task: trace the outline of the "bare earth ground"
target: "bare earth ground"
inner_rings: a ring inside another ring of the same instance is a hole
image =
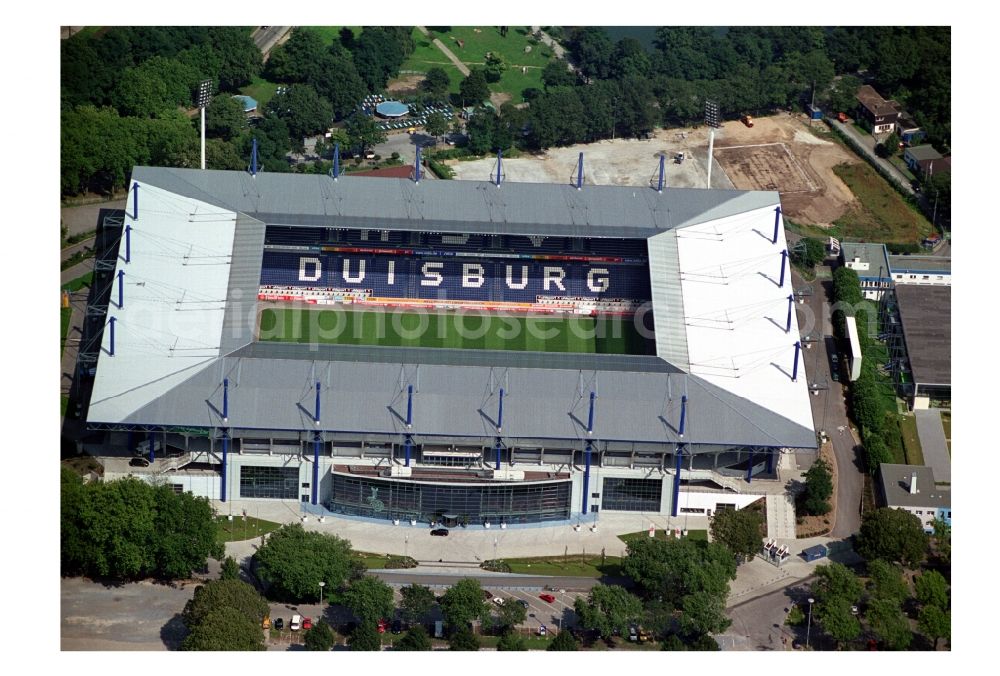
[[[738,122],[727,122],[716,138],[716,156],[737,189],[750,190],[779,190],[783,212],[790,220],[803,224],[828,225],[845,214],[856,201],[849,189],[832,171],[833,166],[844,163],[860,163],[859,159],[842,146],[813,134],[803,115],[778,114],[770,117],[756,118],[753,129]],[[826,126],[817,122],[815,129],[825,132]]]
[[[781,193],[782,209],[789,219],[805,224],[829,225],[857,202],[847,187],[831,170],[836,164],[861,162],[842,146],[812,134],[803,116],[781,114],[757,119],[752,129],[738,122],[727,122],[716,133],[712,188],[747,190],[777,190]],[[707,178],[708,128],[657,130],[650,140],[618,139],[551,149],[538,155],[503,160],[505,180],[521,182],[569,183],[576,170],[579,152],[584,152],[584,184],[636,186],[647,186],[657,180],[659,153],[667,153],[666,185],[670,187],[705,187]],[[495,170],[495,158],[472,161],[448,161],[459,180],[489,180],[490,172]],[[684,151],[687,157],[680,165],[672,161],[675,154]]]
[[[390,93],[409,93],[418,91],[420,82],[424,80],[424,76],[419,74],[415,74],[393,80],[388,85],[386,91]]]

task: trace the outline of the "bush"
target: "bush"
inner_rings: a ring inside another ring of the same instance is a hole
[[[427,158],[427,165],[439,179],[449,180],[454,178],[454,171],[449,167],[431,158]]]
[[[509,565],[502,560],[488,560],[483,562],[480,566],[482,569],[493,572],[510,573],[511,569]]]

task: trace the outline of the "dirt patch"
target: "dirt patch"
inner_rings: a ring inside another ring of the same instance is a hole
[[[832,442],[827,441],[819,450],[819,458],[825,460],[830,469],[833,489],[829,502],[832,508],[826,515],[816,516],[796,516],[796,538],[814,537],[818,534],[826,534],[834,529],[837,510],[837,496],[838,474],[836,461],[833,455]]]
[[[781,114],[757,119],[751,129],[738,122],[726,123],[716,137],[717,158],[737,189],[754,190],[778,190],[781,195],[783,213],[791,220],[802,224],[828,226],[858,205],[857,201],[846,185],[832,170],[838,164],[857,164],[862,161],[840,145],[825,138],[826,128],[820,122],[811,127],[804,116]]]
[[[386,87],[386,91],[392,93],[406,93],[418,91],[420,83],[425,79],[425,75],[416,74],[411,75],[390,81]]]
[[[495,92],[490,94],[490,102],[494,105],[497,110],[505,103],[512,100],[512,95],[508,93],[504,92]]]

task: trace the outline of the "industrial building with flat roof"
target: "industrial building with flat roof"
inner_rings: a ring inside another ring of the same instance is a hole
[[[894,379],[913,408],[926,408],[933,403],[941,405],[951,400],[951,287],[897,284],[883,300],[882,311],[890,354],[890,364]]]
[[[515,523],[567,519],[601,510],[704,514],[754,501],[751,480],[775,477],[780,453],[814,449],[816,444],[777,193],[686,189],[359,178],[135,167],[119,244],[104,262],[108,285],[94,310],[107,318],[80,353],[90,392],[85,418],[97,449],[118,448],[126,455],[147,436],[154,461],[142,474],[213,499],[280,499],[301,501],[302,509],[398,519]],[[642,240],[646,242],[655,354],[578,354],[258,341],[262,263],[268,234],[280,230],[316,237],[315,251],[341,231],[395,233],[405,239],[524,236],[541,245],[545,240]]]
[[[922,466],[882,463],[879,467],[878,495],[885,506],[905,510],[918,517],[926,532],[932,532],[934,519],[939,519],[951,526],[951,490],[946,487],[940,487],[936,484],[934,472],[930,467]]]

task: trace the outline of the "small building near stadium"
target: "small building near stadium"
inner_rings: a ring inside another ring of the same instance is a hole
[[[815,450],[816,442],[777,192],[411,180],[136,167],[118,242],[103,260],[92,302],[96,319],[82,341],[90,451],[129,458],[143,440],[152,462],[145,476],[215,500],[295,500],[304,511],[430,522],[513,524],[577,519],[601,511],[706,514],[755,502],[754,481],[776,480],[783,456]],[[473,316],[454,341],[426,329]],[[510,331],[477,333],[488,319],[505,322]],[[624,326],[624,336],[602,335],[607,326]]]

